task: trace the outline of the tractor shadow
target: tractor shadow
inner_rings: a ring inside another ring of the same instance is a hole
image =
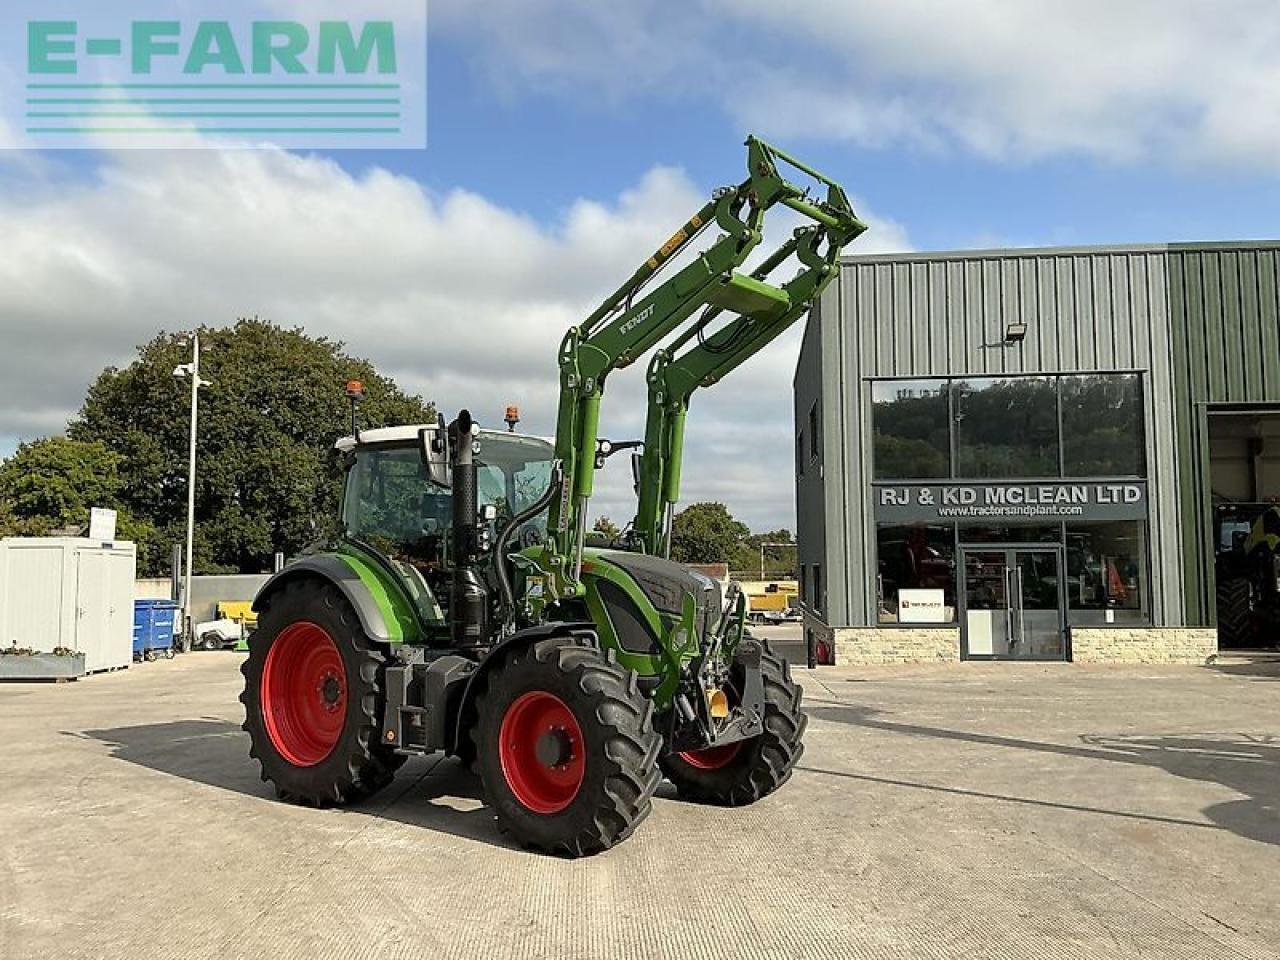
[[[1156,768],[1178,777],[1219,785],[1241,794],[1242,798],[1212,805],[1200,811],[1213,825],[1246,839],[1280,846],[1280,738],[1268,735],[1255,736],[1243,733],[1191,733],[1172,736],[1080,734],[1076,743],[1057,743],[893,721],[864,708],[811,703],[806,710],[810,717],[893,734],[980,745],[1004,750],[1027,751],[1087,760]],[[1038,798],[1000,796],[948,786],[906,782],[819,769],[802,764],[800,769],[829,775],[888,782],[946,793],[1004,800],[1049,808],[1068,809],[1193,826],[1206,826],[1201,822],[1077,805],[1055,799],[1051,791]]]
[[[274,787],[260,779],[258,764],[249,757],[249,738],[237,724],[214,718],[205,718],[77,732],[63,731],[64,735],[97,741],[109,747],[111,757],[182,779],[278,804]],[[500,832],[494,814],[482,804],[480,780],[455,760],[439,754],[407,760],[391,785],[358,805],[316,812],[325,816],[369,816],[439,832],[517,852],[525,851]]]

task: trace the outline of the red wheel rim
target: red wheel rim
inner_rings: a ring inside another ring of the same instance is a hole
[[[345,668],[340,652],[328,632],[313,622],[300,621],[285,628],[272,643],[265,662],[260,687],[260,696],[265,727],[274,749],[290,763],[299,767],[315,766],[329,756],[340,738],[345,722],[347,695]]]
[[[735,759],[743,744],[743,740],[732,743],[699,751],[683,752],[677,754],[681,759],[691,766],[701,770],[714,770],[723,768]]]
[[[499,758],[504,777],[516,799],[526,808],[538,814],[555,814],[567,808],[576,797],[584,780],[586,765],[581,727],[569,707],[559,697],[544,691],[530,691],[517,698],[506,710],[499,732]]]

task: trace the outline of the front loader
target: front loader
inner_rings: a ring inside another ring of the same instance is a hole
[[[584,322],[568,331],[559,349],[561,396],[555,441],[482,429],[465,409],[450,422],[364,431],[354,429],[360,386],[352,383],[353,435],[337,444],[346,466],[341,532],[329,549],[303,557],[267,583],[253,603],[260,619],[244,667],[245,726],[263,774],[285,798],[317,805],[357,802],[386,785],[407,756],[443,751],[472,765],[501,827],[526,846],[572,856],[599,852],[627,837],[650,811],[652,794],[664,772],[685,798],[731,806],[754,802],[785,783],[803,749],[804,714],[787,666],[745,631],[746,602],[741,593],[655,554],[653,538],[629,550],[588,548],[585,525],[594,472],[611,450],[597,435],[606,376],[636,361],[698,314],[684,338],[757,350],[804,312],[833,271],[840,247],[863,230],[839,187],[756,138],[748,139],[748,179],[721,190]],[[749,275],[738,271],[762,239],[765,213],[781,204],[811,222]],[[778,165],[789,164],[827,184],[827,198],[818,201],[782,177]],[[778,287],[767,281],[794,253],[803,267],[797,279]],[[678,433],[664,427],[664,463],[678,467]],[[747,355],[695,375],[698,384],[728,371]],[[706,248],[692,254],[695,239],[712,226],[718,233]],[[720,312],[735,318],[710,337],[706,327]]]

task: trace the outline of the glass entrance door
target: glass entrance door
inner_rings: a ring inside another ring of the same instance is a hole
[[[1052,548],[963,548],[964,653],[967,658],[1054,660],[1065,659],[1066,651],[1062,609],[1061,559],[1059,550]]]

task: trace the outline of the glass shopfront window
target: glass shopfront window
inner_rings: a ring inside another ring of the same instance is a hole
[[[1059,476],[1057,377],[1017,377],[1004,379],[989,378],[955,381],[952,386],[957,438],[957,476],[979,478],[1052,477]]]
[[[1067,656],[1069,627],[1151,623],[1143,382],[1138,372],[1107,373],[888,380],[871,382],[874,465],[871,498],[877,525],[876,617],[880,624],[959,623],[964,656],[1057,658]]]
[[[1142,623],[1149,622],[1147,530],[1143,521],[1119,521],[1106,523],[1071,523],[1066,526],[1066,582],[1070,623],[1081,626]]]
[[[1138,373],[1111,373],[872,381],[873,475],[876,481],[951,479],[978,480],[1076,478],[1145,477],[1145,447],[1142,378]]]
[[[872,384],[872,411],[874,439],[874,475],[876,479],[914,478],[919,479],[945,478],[951,475],[950,448],[950,417],[947,380],[914,380],[910,381],[880,381]]]
[[[1057,523],[1048,525],[1038,524],[993,526],[982,524],[959,526],[959,536],[961,543],[1059,543],[1061,539],[1061,527]]]
[[[1066,476],[1089,477],[1144,476],[1145,470],[1142,388],[1138,374],[1109,374],[1065,377],[1061,380],[1064,465]]]
[[[950,525],[920,525],[916,526],[882,526],[877,529],[878,564],[878,618],[880,623],[950,623],[955,621],[955,531]]]

